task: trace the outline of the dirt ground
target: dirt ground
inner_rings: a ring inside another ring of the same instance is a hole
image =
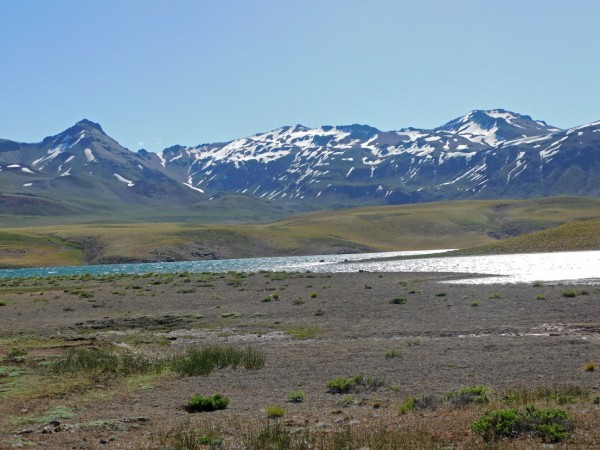
[[[263,420],[267,406],[279,405],[285,408],[285,426],[327,428],[380,421],[407,424],[415,417],[399,415],[397,406],[411,396],[443,396],[461,387],[483,385],[497,392],[545,387],[576,386],[600,396],[600,370],[585,370],[586,365],[600,363],[600,288],[591,285],[569,286],[545,284],[493,285],[440,284],[464,275],[415,273],[361,273],[347,274],[185,274],[88,278],[76,277],[0,281],[0,368],[9,367],[0,373],[0,448],[31,446],[47,449],[80,448],[157,448],[153,440],[157,432],[172,430],[177,424],[206,417],[226,430],[236,423]],[[37,364],[59,356],[71,347],[113,346],[115,350],[157,357],[180,353],[190,346],[216,343],[261,349],[267,361],[261,370],[220,369],[207,376],[183,377],[173,374],[89,383],[67,381],[38,374]],[[378,381],[381,387],[345,396],[328,393],[327,382],[338,377],[349,377],[358,374]],[[219,391],[231,399],[228,409],[212,413],[190,414],[184,408],[191,395],[211,395]],[[460,449],[461,439],[471,439],[468,424],[480,410],[466,412],[465,429],[451,431],[449,439]],[[286,403],[288,393],[301,389],[307,396],[302,403]],[[592,430],[581,449],[600,443],[600,433]],[[59,406],[71,413],[46,421],[42,420]],[[590,404],[581,416],[599,418],[599,406]],[[445,420],[432,411],[423,411],[421,421]],[[10,362],[15,348],[25,350],[24,362]],[[580,438],[573,437],[570,446],[577,447]]]

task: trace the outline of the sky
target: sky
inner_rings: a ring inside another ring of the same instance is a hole
[[[406,127],[433,128],[476,109],[505,108],[563,128],[600,120],[600,61],[597,48],[600,44],[600,2],[596,0],[504,0],[495,2],[481,0],[100,0],[0,0],[0,138],[32,143],[61,132],[83,118],[99,122],[107,133],[132,151],[142,147],[155,152],[175,144],[186,145],[227,141],[288,125],[301,124],[312,127],[361,123],[389,131]]]

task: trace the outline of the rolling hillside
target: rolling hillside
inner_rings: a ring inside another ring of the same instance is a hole
[[[600,218],[600,200],[591,198],[564,197],[517,201],[466,201],[358,208],[308,213],[265,224],[234,224],[198,225],[190,223],[173,223],[81,224],[3,229],[0,233],[0,264],[5,267],[118,262],[213,259],[263,256],[451,248],[464,248],[497,242],[509,238],[548,229],[573,222],[561,230],[576,230],[580,220]],[[560,248],[571,248],[568,238]],[[572,231],[570,236],[576,236],[578,232]]]

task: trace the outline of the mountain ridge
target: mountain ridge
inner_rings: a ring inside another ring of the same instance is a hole
[[[555,195],[600,195],[600,121],[564,130],[528,116],[498,108],[490,110],[474,110],[433,129],[405,128],[386,132],[365,124],[329,125],[311,128],[300,125],[285,126],[226,142],[201,144],[197,146],[172,145],[157,153],[141,149],[136,152],[128,150],[104,132],[100,124],[84,118],[66,130],[39,143],[29,144],[0,139],[0,172],[5,178],[0,184],[0,192],[4,194],[63,195],[71,189],[121,204],[171,204],[184,208],[222,194],[246,195],[267,202],[299,204],[304,209],[407,203],[474,198],[524,198]]]

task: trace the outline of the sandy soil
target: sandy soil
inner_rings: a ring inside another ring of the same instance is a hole
[[[164,376],[126,385],[97,384],[82,392],[67,392],[57,396],[10,395],[7,377],[0,376],[0,408],[3,412],[0,431],[0,448],[30,444],[45,448],[148,448],[154,434],[194,417],[183,409],[191,395],[220,392],[230,397],[229,409],[208,414],[211,420],[226,427],[234,421],[262,419],[267,406],[284,405],[288,427],[316,426],[325,428],[374,420],[399,422],[396,406],[409,396],[431,395],[442,396],[463,386],[484,385],[496,391],[545,386],[576,385],[600,394],[600,372],[583,370],[587,362],[600,362],[600,289],[595,286],[442,284],[438,282],[459,277],[451,274],[279,274],[257,273],[249,276],[194,274],[187,276],[118,277],[103,279],[43,279],[2,283],[0,318],[0,355],[7,357],[10,347],[36,338],[40,347],[28,349],[28,358],[58,355],[69,345],[97,346],[107,342],[143,355],[166,355],[180,352],[190,345],[220,343],[262,348],[267,360],[262,370],[222,369],[204,377]],[[359,374],[384,382],[379,389],[355,393],[349,405],[326,389],[327,380]],[[76,417],[60,420],[65,429],[31,420],[57,404],[70,406]],[[300,404],[285,403],[288,392],[302,389],[308,398]],[[567,289],[578,293],[573,299],[562,296]],[[398,357],[386,357],[386,352],[400,348]],[[404,304],[389,303],[398,296],[407,299]]]

